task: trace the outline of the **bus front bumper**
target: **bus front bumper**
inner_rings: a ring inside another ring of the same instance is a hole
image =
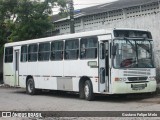
[[[121,94],[136,93],[144,93],[155,92],[156,90],[157,85],[156,81],[150,81],[148,82],[133,83],[127,82],[129,83],[125,82],[115,82],[112,86],[112,94]]]

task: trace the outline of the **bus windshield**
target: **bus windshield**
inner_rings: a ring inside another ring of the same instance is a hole
[[[113,60],[115,69],[116,68],[152,68],[155,66],[153,65],[152,46],[153,42],[151,40],[137,39],[131,39],[126,38],[122,39],[118,39],[114,40],[114,45],[116,49],[116,55],[115,53]]]

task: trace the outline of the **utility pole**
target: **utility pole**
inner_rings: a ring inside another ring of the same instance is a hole
[[[74,9],[73,0],[69,0],[69,7],[70,21],[70,33],[75,33],[74,20]]]

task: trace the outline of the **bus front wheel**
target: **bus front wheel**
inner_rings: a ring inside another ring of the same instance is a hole
[[[27,81],[26,88],[26,92],[31,95],[37,94],[36,93],[36,91],[34,82],[33,78],[29,78]]]
[[[92,84],[90,80],[86,80],[88,81],[85,81],[84,88],[84,95],[86,100],[90,101],[94,99],[93,89]]]

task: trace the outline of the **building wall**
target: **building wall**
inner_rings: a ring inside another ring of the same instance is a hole
[[[145,16],[152,15],[159,12],[160,10],[160,4],[157,0],[157,2],[147,3],[136,6],[133,6],[121,9],[117,9],[110,11],[108,11],[101,13],[85,16],[77,18],[75,18],[75,31],[77,32],[88,31],[97,29],[101,29],[104,25],[114,23],[118,22],[116,21],[121,21],[125,19],[129,19],[131,18],[133,19],[141,17],[144,18]],[[60,31],[59,35],[60,34],[66,34],[70,33],[70,29],[69,20],[62,20],[64,21],[56,22],[55,25],[55,29]]]

